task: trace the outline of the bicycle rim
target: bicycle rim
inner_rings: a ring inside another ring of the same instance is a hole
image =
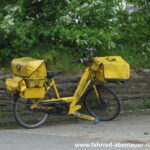
[[[34,109],[30,109],[30,107],[32,104],[32,99],[30,99],[18,98],[18,99],[14,101],[13,106],[13,113],[16,120],[19,124],[25,128],[34,128],[38,127],[44,123],[47,119],[48,118],[48,114],[44,112]]]
[[[120,101],[116,94],[111,90],[103,86],[97,86],[97,89],[100,96],[100,98],[98,99],[93,88],[90,88],[87,92],[84,99],[84,104],[89,114],[94,116],[102,120],[103,121],[107,121],[111,120],[115,118],[119,115],[120,111]]]

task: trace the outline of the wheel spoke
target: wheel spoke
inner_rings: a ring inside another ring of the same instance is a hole
[[[47,120],[48,114],[45,113],[36,109],[31,109],[31,106],[35,100],[30,99],[26,99],[20,98],[13,104],[13,109],[14,115],[16,119],[19,123],[21,125],[26,128],[33,128],[37,127],[42,124]]]
[[[105,87],[103,87],[97,86],[97,91],[98,91],[100,96],[101,96],[98,100],[97,97],[95,93],[93,88],[89,89],[85,97],[85,106],[90,114],[99,118],[102,120],[111,120],[115,118],[119,114],[120,110],[120,101],[118,97],[109,89]]]

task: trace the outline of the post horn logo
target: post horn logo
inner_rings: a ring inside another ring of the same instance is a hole
[[[19,73],[21,70],[21,65],[17,64],[19,65],[16,65],[16,68]]]

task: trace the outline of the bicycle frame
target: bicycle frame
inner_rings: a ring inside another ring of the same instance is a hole
[[[19,58],[12,60],[12,70],[15,77],[8,78],[5,83],[8,90],[12,93],[14,97],[13,106],[13,114],[17,122],[21,125],[26,128],[34,128],[39,126],[43,124],[48,118],[48,114],[63,115],[63,114],[74,115],[80,118],[94,121],[94,123],[99,123],[100,119],[104,121],[114,119],[119,114],[120,110],[120,100],[114,92],[101,84],[108,82],[123,82],[129,79],[130,75],[130,67],[128,63],[119,56],[93,57],[92,53],[93,49],[88,49],[91,53],[90,57],[86,58],[81,58],[77,60],[73,60],[72,63],[82,64],[86,67],[83,74],[73,95],[69,97],[61,97],[58,90],[53,76],[59,74],[59,72],[51,72],[47,71],[45,65],[44,60],[40,60],[28,57]],[[79,113],[80,108],[83,106],[79,104],[80,99],[82,99],[84,103],[84,107],[91,116]],[[46,83],[46,77],[50,79],[50,83]],[[54,91],[52,95],[50,90]],[[124,70],[121,70],[123,66]],[[111,100],[115,102],[113,104]],[[36,113],[35,118],[33,117]]]
[[[96,118],[91,116],[79,113],[76,111],[79,110],[81,107],[81,105],[77,105],[77,103],[80,99],[89,86],[91,82],[92,80],[93,82],[93,75],[92,71],[88,66],[87,69],[86,67],[82,76],[75,92],[73,96],[71,97],[60,97],[58,90],[56,86],[55,81],[56,80],[52,79],[47,88],[46,91],[47,93],[52,87],[54,90],[54,91],[56,98],[54,98],[46,100],[41,100],[37,101],[37,103],[32,105],[31,108],[32,109],[37,108],[38,106],[38,104],[43,103],[54,102],[61,101],[59,100],[66,102],[70,104],[70,106],[68,114],[71,114],[77,116],[77,117],[89,120],[95,120]],[[94,90],[97,96],[98,96],[98,93],[96,89],[96,86],[94,86]],[[52,109],[52,107],[48,107],[48,109]]]

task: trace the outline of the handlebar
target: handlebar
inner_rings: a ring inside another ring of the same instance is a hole
[[[79,59],[75,60],[72,60],[71,63],[81,63],[87,66],[87,64],[91,62],[92,59],[91,58],[93,58],[93,51],[97,50],[94,48],[85,48],[85,50],[90,52],[90,58],[84,58]]]
[[[86,58],[82,58],[80,59],[79,59],[71,61],[71,63],[76,63],[81,64],[79,63],[86,65],[90,62],[90,59]]]

